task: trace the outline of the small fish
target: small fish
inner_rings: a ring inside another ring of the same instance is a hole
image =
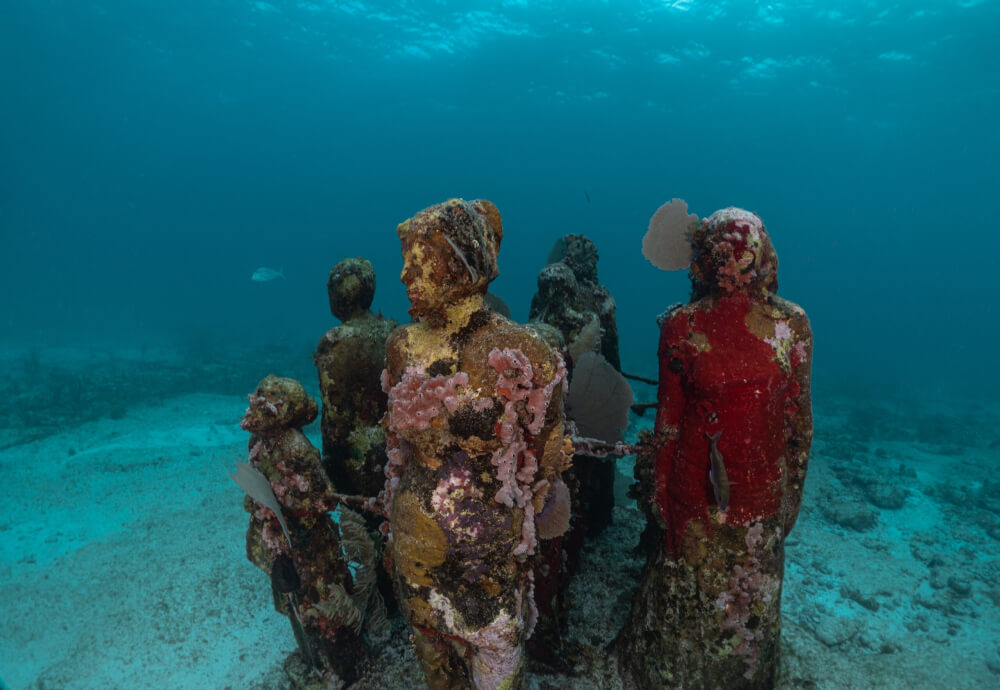
[[[711,443],[710,458],[709,479],[713,487],[716,502],[721,511],[725,511],[728,507],[730,492],[730,486],[725,467],[723,457],[717,446],[718,440],[721,436],[722,430],[712,435],[706,434]]]
[[[591,198],[589,194],[586,190],[584,190],[584,194],[587,202],[588,204],[591,202]]]
[[[280,278],[284,279],[283,267],[277,270],[266,267],[261,267],[256,269],[251,278],[252,281],[259,282],[268,282]]]

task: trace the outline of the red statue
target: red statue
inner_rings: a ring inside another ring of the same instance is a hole
[[[671,309],[660,320],[658,411],[651,450],[639,458],[637,473],[651,518],[645,541],[651,552],[645,578],[636,596],[630,618],[617,643],[623,674],[641,687],[772,687],[777,674],[781,585],[784,561],[783,544],[798,515],[812,434],[809,380],[813,340],[807,316],[799,306],[777,297],[777,255],[759,216],[741,209],[727,207],[690,230],[692,300]]]

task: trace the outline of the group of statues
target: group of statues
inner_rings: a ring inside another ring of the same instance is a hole
[[[315,352],[322,402],[322,454],[301,432],[321,411],[295,380],[268,376],[255,389],[242,426],[251,433],[249,457],[233,477],[247,492],[247,556],[270,577],[275,607],[289,618],[299,649],[285,666],[297,688],[324,688],[350,684],[364,671],[370,645],[396,609],[405,617],[428,688],[524,688],[527,667],[562,671],[568,590],[584,540],[605,528],[612,518],[614,467],[607,454],[636,453],[636,496],[648,519],[641,541],[648,561],[625,625],[601,660],[626,688],[773,687],[777,673],[784,541],[798,514],[811,437],[809,382],[812,336],[803,310],[776,296],[777,257],[757,215],[729,208],[682,229],[693,283],[692,300],[660,317],[659,378],[655,427],[634,445],[621,443],[621,424],[595,424],[590,408],[607,420],[625,416],[632,395],[620,396],[621,379],[614,300],[597,279],[597,249],[580,234],[560,238],[540,275],[528,325],[514,322],[487,289],[496,275],[503,231],[499,212],[491,202],[454,199],[422,211],[398,226],[411,322],[402,326],[371,311],[376,275],[366,259],[344,259],[332,269],[328,284],[331,312],[343,323],[324,334]]]

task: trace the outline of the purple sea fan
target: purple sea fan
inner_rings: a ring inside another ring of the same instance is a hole
[[[536,517],[536,535],[543,539],[551,539],[563,535],[569,527],[571,512],[570,492],[566,484],[558,477],[552,484],[549,490],[544,507]]]
[[[574,369],[566,404],[567,414],[576,424],[579,432],[584,436],[610,442],[619,441],[628,425],[628,413],[633,400],[633,393],[627,381],[604,357],[596,353],[588,352],[581,356]]]

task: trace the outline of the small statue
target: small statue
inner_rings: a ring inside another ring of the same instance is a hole
[[[593,242],[584,235],[570,234],[558,239],[550,253],[547,266],[538,275],[538,292],[533,296],[529,313],[529,321],[547,323],[557,328],[563,335],[566,345],[570,346],[582,336],[587,340],[587,351],[594,348],[617,370],[621,370],[615,302],[606,288],[598,283],[598,252]]]
[[[657,211],[644,244],[644,254],[662,268],[678,268],[690,262],[693,301],[672,308],[661,317],[659,404],[654,433],[637,463],[636,474],[650,521],[644,540],[649,552],[643,580],[634,597],[630,618],[614,644],[627,688],[676,687],[774,688],[779,664],[780,598],[784,564],[784,541],[798,516],[812,435],[810,392],[812,336],[807,316],[799,306],[777,297],[777,254],[758,215],[728,207],[699,222],[678,199]]]
[[[385,451],[385,432],[379,423],[386,410],[386,396],[380,385],[380,374],[384,367],[386,340],[397,322],[372,313],[370,309],[375,290],[375,272],[370,262],[360,257],[344,259],[333,267],[327,283],[331,313],[343,324],[327,331],[317,345],[314,362],[318,370],[322,405],[321,427],[323,442],[323,462],[327,473],[341,492],[369,497],[376,496],[384,483]]]
[[[484,295],[497,273],[497,256],[502,235],[500,214],[491,202],[454,200],[426,209],[398,226],[404,261],[402,280],[406,284],[414,323],[397,328],[388,341],[384,385],[389,401],[387,418],[389,466],[382,501],[391,516],[390,548],[398,599],[412,626],[415,649],[431,690],[466,688],[485,690],[525,687],[524,645],[536,618],[532,558],[543,540],[561,536],[569,526],[569,493],[560,475],[571,463],[572,448],[563,432],[564,368],[561,357],[528,327],[517,325],[486,305]]]
[[[567,367],[571,377],[578,360],[597,353],[616,370],[620,370],[618,337],[614,301],[607,289],[598,283],[598,252],[593,242],[584,235],[570,234],[557,239],[550,253],[547,265],[540,271],[537,281],[538,290],[532,298],[529,314],[529,325],[551,344],[559,343],[560,349],[567,354]],[[545,577],[535,574],[539,605],[539,621],[529,646],[533,661],[552,669],[559,669],[564,652],[563,643],[568,623],[568,602],[566,593],[578,566],[585,537],[597,537],[612,522],[614,503],[614,483],[616,468],[614,460],[579,456],[566,476],[572,499],[572,528],[565,538],[547,545],[553,551],[540,554],[540,569],[545,570]],[[572,419],[572,411],[567,409],[567,415]]]
[[[569,353],[568,368],[571,376],[577,359],[589,352],[598,352],[616,371],[621,371],[615,301],[606,288],[598,283],[598,251],[593,242],[584,235],[568,234],[556,241],[549,255],[549,263],[538,275],[538,290],[532,299],[529,316],[531,322],[544,323],[559,329]],[[581,458],[574,466],[572,473],[575,482],[579,485],[577,505],[574,509],[574,530],[584,530],[589,537],[597,537],[613,521],[615,466],[614,460]]]
[[[240,426],[251,433],[249,463],[240,463],[234,479],[247,491],[243,506],[251,515],[247,536],[247,558],[270,576],[276,610],[289,617],[306,669],[305,676],[292,679],[297,687],[321,686],[326,682],[353,682],[366,658],[359,631],[367,600],[358,599],[368,593],[358,591],[344,555],[338,530],[328,511],[335,507],[334,491],[320,463],[319,452],[300,430],[317,417],[317,405],[297,380],[272,376],[263,379],[249,398],[250,404]]]

